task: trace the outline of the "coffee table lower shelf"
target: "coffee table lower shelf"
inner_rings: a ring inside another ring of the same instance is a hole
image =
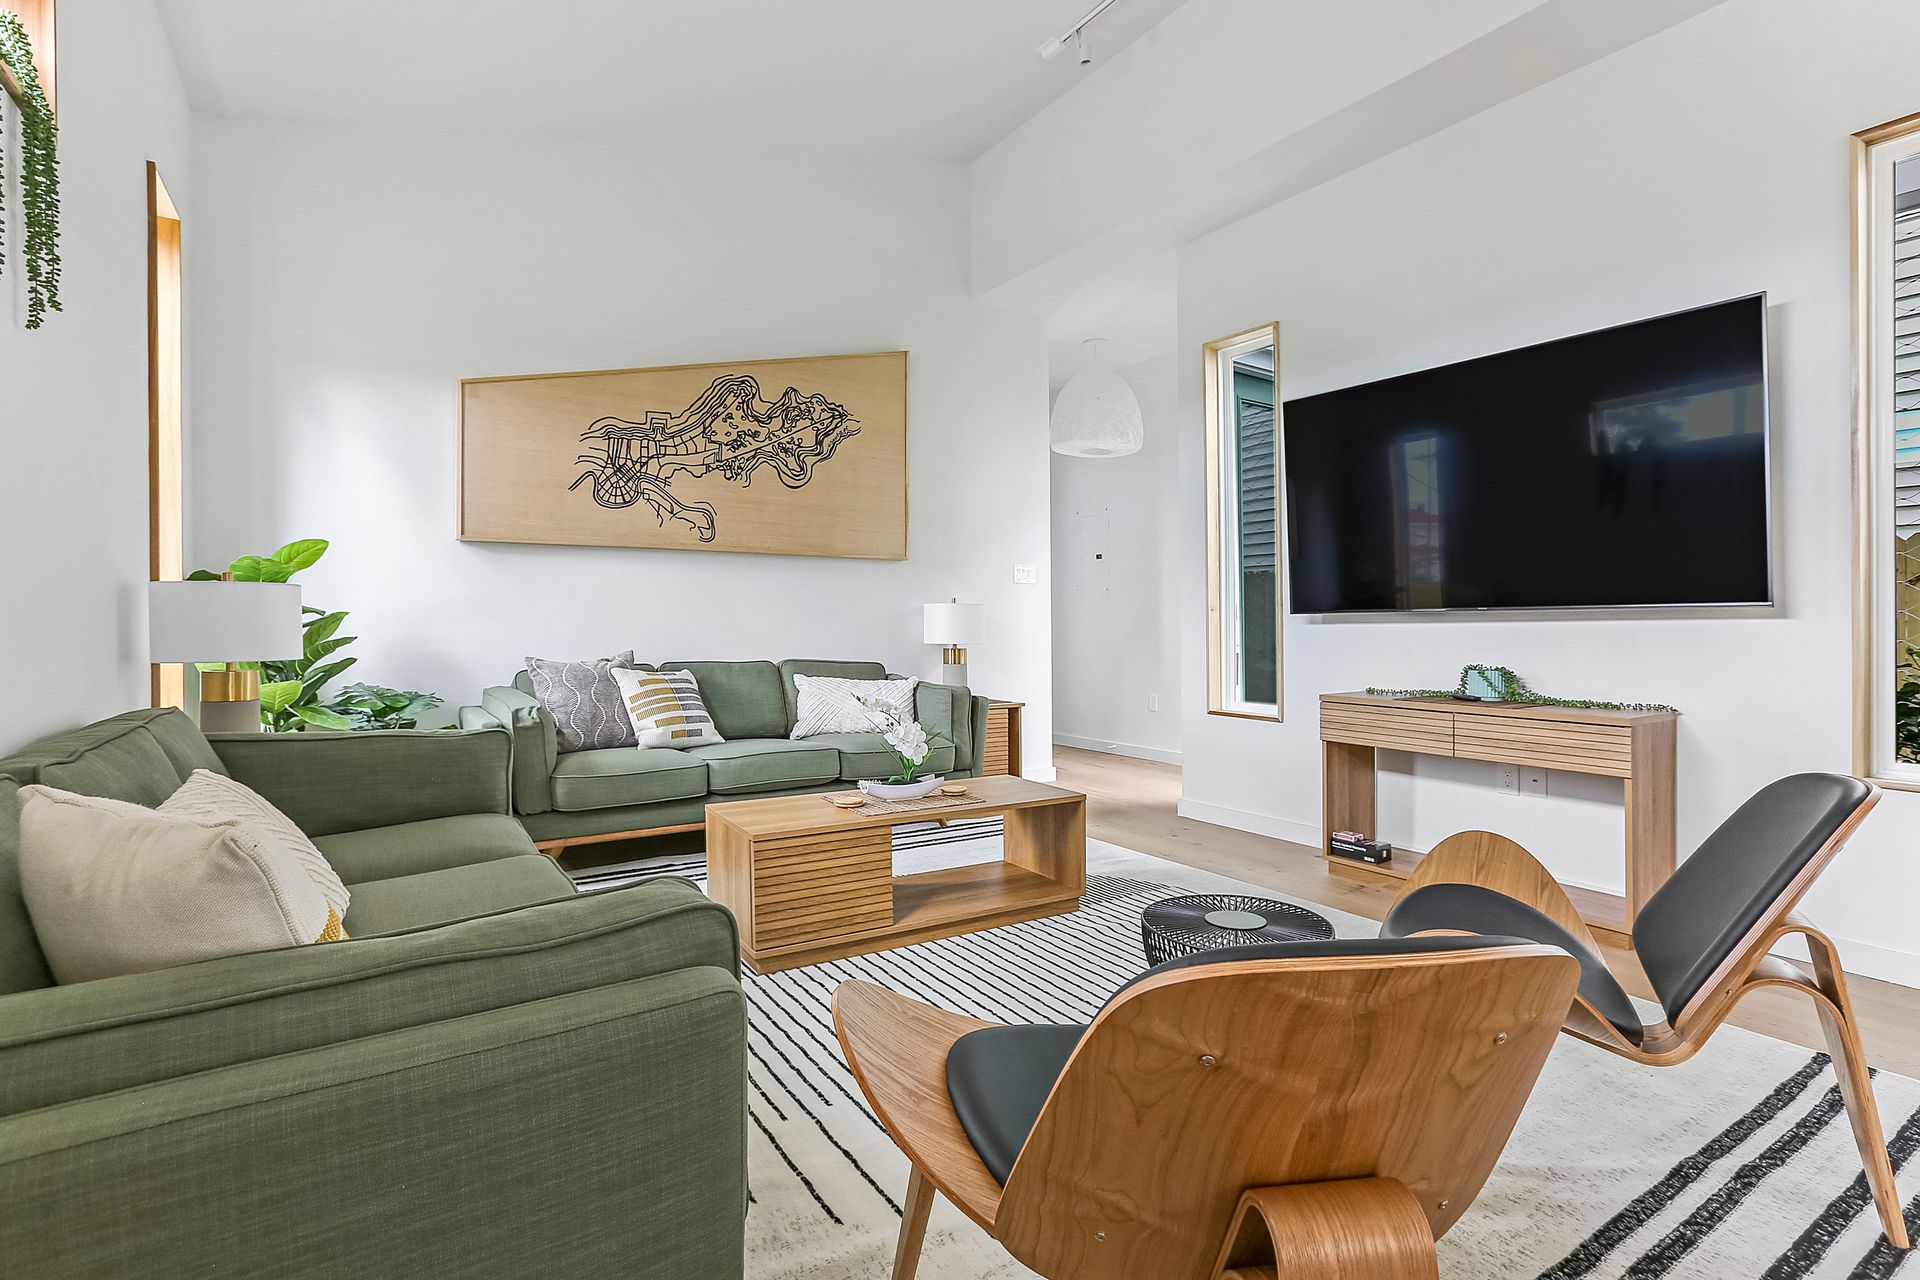
[[[892,882],[893,920],[889,926],[817,939],[804,944],[762,950],[743,941],[742,958],[756,973],[764,974],[1072,912],[1079,906],[1080,889],[1000,861],[896,877]]]

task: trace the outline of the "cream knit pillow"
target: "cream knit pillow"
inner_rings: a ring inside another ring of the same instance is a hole
[[[250,824],[257,838],[276,844],[304,868],[337,916],[344,921],[350,901],[349,891],[319,849],[301,829],[262,796],[232,778],[203,769],[196,769],[175,793],[159,806],[159,811],[208,822],[235,820]]]
[[[865,680],[795,674],[796,718],[789,737],[796,740],[829,733],[881,732],[886,726],[887,713],[904,723],[915,722],[915,691],[920,678]],[[866,705],[869,700],[882,709],[878,713]]]
[[[73,983],[163,968],[244,952],[301,945],[343,937],[340,919],[300,862],[247,822],[206,822],[118,801],[31,785],[21,788],[20,882],[23,899],[56,981]]]

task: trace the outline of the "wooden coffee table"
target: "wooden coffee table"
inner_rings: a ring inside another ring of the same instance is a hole
[[[866,816],[838,809],[817,793],[707,805],[708,892],[738,917],[743,959],[757,972],[766,973],[1074,911],[1085,886],[1085,796],[1012,776],[963,779],[971,794],[963,806]],[[1005,821],[1004,855],[1001,861],[903,876],[893,875],[891,831],[897,825],[1003,816]]]

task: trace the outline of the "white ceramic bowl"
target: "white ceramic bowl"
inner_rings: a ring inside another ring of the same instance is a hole
[[[859,789],[870,797],[880,800],[903,800],[921,798],[938,789],[945,780],[938,776],[920,778],[910,783],[896,784],[865,780],[858,782]]]

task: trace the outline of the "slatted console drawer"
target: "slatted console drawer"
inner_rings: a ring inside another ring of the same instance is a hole
[[[823,940],[887,927],[893,922],[892,847],[889,828],[878,828],[762,840],[755,849],[753,894],[754,946],[773,949],[790,942]]]
[[[1320,735],[1323,740],[1438,755],[1454,755],[1455,716],[1448,712],[1373,704],[1323,702],[1320,711]]]
[[[1627,777],[1631,772],[1631,730],[1624,726],[1489,715],[1456,715],[1453,753],[1458,757],[1527,765],[1585,773]]]

